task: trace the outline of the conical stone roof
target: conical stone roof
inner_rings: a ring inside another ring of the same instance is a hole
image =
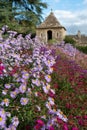
[[[42,28],[40,29],[47,28],[64,28],[66,30],[60,23],[55,16],[53,12],[51,12],[47,18],[46,18],[44,22],[43,22],[38,26],[36,27],[38,28]]]

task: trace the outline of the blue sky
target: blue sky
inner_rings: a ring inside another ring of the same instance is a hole
[[[53,10],[54,14],[62,25],[67,29],[67,34],[77,34],[78,30],[80,30],[82,34],[83,34],[87,35],[87,0],[43,0],[44,3],[45,1],[48,5],[48,9],[43,10],[44,15],[43,13],[44,20],[46,16],[47,17],[51,11],[51,9]]]

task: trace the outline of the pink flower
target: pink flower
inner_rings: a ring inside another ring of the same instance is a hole
[[[87,119],[87,115],[84,115],[83,118],[86,119]]]
[[[19,68],[16,66],[15,65],[13,69],[10,73],[10,75],[12,75],[16,73]]]
[[[67,109],[71,109],[72,107],[72,105],[68,103],[66,103],[66,107]]]
[[[83,120],[81,119],[78,120],[79,125],[83,125]]]
[[[0,74],[3,74],[3,70],[5,69],[3,65],[4,64],[0,64]]]
[[[58,88],[58,84],[54,84],[53,88],[54,87],[56,90]]]

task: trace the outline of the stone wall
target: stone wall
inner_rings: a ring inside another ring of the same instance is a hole
[[[47,43],[48,41],[48,36],[47,32],[50,31],[52,31],[52,39],[54,39],[60,42],[61,41],[65,38],[66,32],[64,28],[54,28],[50,29],[36,29],[36,35],[41,39],[39,40],[43,40],[42,41]]]

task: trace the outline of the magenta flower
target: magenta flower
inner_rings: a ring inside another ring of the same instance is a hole
[[[84,124],[82,119],[79,119],[78,122],[79,125],[83,125]]]
[[[55,94],[51,89],[48,94],[51,98],[54,98],[55,96]]]
[[[59,124],[63,124],[63,122],[61,118],[60,120],[57,116],[57,120]]]
[[[34,127],[34,130],[40,130],[41,126],[38,124],[37,123]]]
[[[42,125],[43,127],[44,123],[42,120],[38,119],[37,122],[41,127]]]
[[[3,70],[5,69],[2,63],[0,63],[0,74],[3,74]]]
[[[87,119],[87,115],[84,115],[83,118],[86,119]]]
[[[65,123],[64,122],[63,129],[64,130],[69,130],[68,127],[69,126]]]
[[[53,126],[51,126],[47,129],[50,130],[55,130]]]
[[[72,130],[80,130],[76,127],[73,127]]]

